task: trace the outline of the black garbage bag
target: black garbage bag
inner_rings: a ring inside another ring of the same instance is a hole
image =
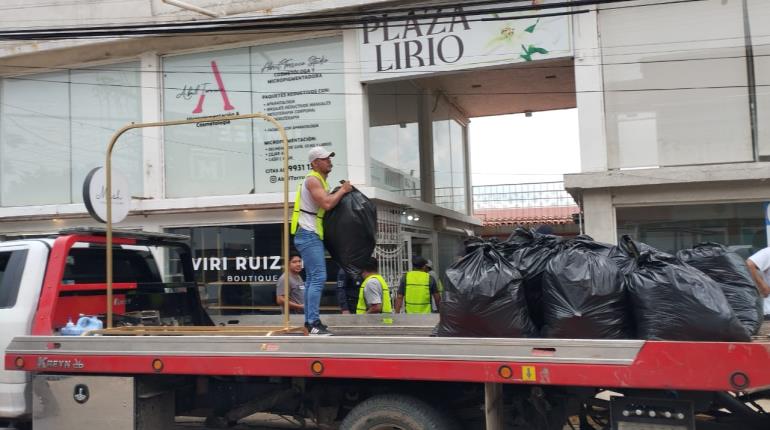
[[[682,261],[700,270],[718,283],[726,297],[728,302],[738,318],[751,335],[757,334],[763,322],[763,301],[761,297],[743,258],[723,245],[715,243],[701,243],[690,249],[682,250],[677,253],[677,257]]]
[[[325,213],[323,221],[324,229],[324,243],[326,248],[334,261],[354,278],[360,274],[360,268],[367,258],[372,257],[376,244],[377,220],[376,206],[360,191],[353,187],[352,191],[345,195],[334,208]]]
[[[637,337],[643,339],[693,341],[750,341],[750,335],[737,318],[718,284],[702,272],[680,261],[670,254],[648,250],[640,253],[634,260],[632,267],[626,277],[629,294],[636,325]]]
[[[489,243],[478,243],[473,249],[468,249],[469,253],[446,271],[446,278],[445,290],[440,309],[440,321],[437,332],[438,336],[481,337],[531,337],[537,335],[537,330],[530,319],[520,273]]]
[[[613,247],[609,245],[583,240],[578,240],[550,260],[543,277],[543,296],[544,324],[542,331],[543,337],[568,338],[622,339],[632,337],[632,324],[628,309],[624,277],[615,263],[606,254]]]
[[[531,318],[539,329],[544,323],[544,318],[542,302],[542,278],[548,263],[559,251],[565,248],[568,244],[562,237],[548,234],[541,234],[534,231],[517,228],[505,242],[500,243],[497,247],[513,266],[521,273]]]
[[[663,253],[655,248],[644,243],[633,240],[629,235],[623,235],[616,247],[612,247],[608,252],[608,256],[617,264],[623,274],[629,274],[636,266],[636,260],[639,255],[644,252],[659,253]]]

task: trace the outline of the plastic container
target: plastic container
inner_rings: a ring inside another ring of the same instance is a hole
[[[67,336],[76,336],[81,335],[83,331],[81,327],[73,323],[71,318],[69,318],[65,326],[60,329],[60,334]]]
[[[75,325],[70,318],[65,326],[60,329],[60,334],[67,336],[79,336],[86,332],[93,330],[98,330],[103,328],[103,322],[96,317],[92,316],[81,316]]]
[[[103,328],[103,324],[101,320],[94,316],[81,316],[78,320],[76,325],[82,329],[82,332],[85,332],[93,330],[99,330]]]

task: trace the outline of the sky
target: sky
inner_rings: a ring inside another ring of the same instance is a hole
[[[561,181],[563,173],[575,173],[580,171],[580,158],[577,108],[542,112],[533,112],[531,118],[521,114],[476,118],[471,119],[469,130],[472,185],[485,185]]]

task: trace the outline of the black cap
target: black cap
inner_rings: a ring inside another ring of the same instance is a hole
[[[413,267],[418,268],[422,268],[426,266],[427,262],[427,261],[424,257],[417,255],[412,258],[412,263]]]

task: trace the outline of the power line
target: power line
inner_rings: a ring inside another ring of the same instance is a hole
[[[246,18],[175,23],[123,25],[118,26],[64,27],[54,28],[0,31],[0,38],[27,40],[84,38],[112,36],[173,34],[206,33],[219,31],[234,32],[259,29],[266,30],[285,28],[288,24],[300,29],[315,28],[337,28],[349,26],[397,22],[404,22],[417,19],[432,19],[523,12],[570,8],[595,5],[623,3],[635,0],[575,0],[537,5],[497,7],[474,10],[462,9],[462,13],[454,12],[443,12],[427,13],[417,16],[413,13],[415,8],[404,9],[396,15],[383,15],[375,17],[358,12],[353,15],[349,13],[340,13],[317,16],[305,15],[268,18]],[[467,7],[468,2],[445,5],[441,8],[458,8]],[[495,4],[506,3],[501,0],[473,3],[475,4],[486,3]],[[697,2],[706,0],[676,0],[676,2]],[[587,12],[572,10],[561,14],[571,14]],[[519,17],[497,18],[500,19],[523,19]],[[356,19],[344,19],[352,16]]]
[[[618,66],[629,65],[675,63],[694,61],[704,61],[734,59],[746,59],[745,54],[734,55],[712,56],[675,59],[605,62],[586,64],[572,64],[536,65],[524,62],[505,64],[494,67],[485,68],[484,71],[519,70],[535,70],[570,69],[576,67]],[[192,75],[196,74],[211,75],[210,65],[186,66],[191,69],[202,68],[207,70],[177,70],[170,68],[159,70],[142,70],[142,68],[109,68],[109,66],[77,67],[57,67],[13,64],[0,66],[6,68],[29,69],[39,69],[47,72],[62,71],[105,72],[151,74],[161,73],[165,75],[181,74]],[[325,68],[316,72],[326,75],[344,74],[358,72],[361,68],[346,68],[345,64],[360,64],[362,62],[328,61],[332,64],[343,64],[342,68]],[[220,75],[271,75],[276,72],[265,72],[254,70],[234,71],[225,69],[220,71]],[[411,70],[389,71],[378,72],[378,75],[408,75],[415,79],[419,79],[421,74]],[[670,50],[672,51],[632,52],[612,55],[616,56],[627,56],[653,53],[657,54],[687,52],[687,50]],[[473,68],[489,64],[499,65],[497,60],[468,63],[466,68]],[[245,69],[251,66],[244,64],[237,65],[229,64],[228,69],[239,68]],[[549,61],[570,59],[572,57],[555,57],[544,59]],[[487,57],[491,55],[467,55],[463,58],[482,57]],[[755,54],[754,58],[770,57],[770,54]],[[743,47],[739,46],[712,48],[716,50]],[[765,46],[770,46],[770,43],[753,45],[754,47]],[[509,57],[510,53],[490,54]],[[704,39],[700,40],[690,40],[685,43],[711,40]],[[133,61],[128,61],[114,64],[127,64]],[[693,48],[692,50],[702,51],[702,48]],[[770,35],[758,35],[758,37],[766,37]],[[5,79],[12,79],[17,77],[11,76]],[[659,45],[666,45],[670,43],[659,43]],[[511,67],[525,65],[525,67]]]
[[[408,15],[419,9],[444,9],[515,3],[529,2],[532,0],[478,0],[458,3],[452,3],[394,8],[378,8],[362,11],[326,13],[297,14],[281,16],[253,17],[230,17],[218,18],[204,21],[194,20],[178,22],[142,23],[125,24],[118,26],[101,26],[85,27],[76,25],[60,27],[53,29],[42,27],[38,29],[31,28],[7,31],[32,32],[47,30],[57,30],[74,29],[87,31],[94,30],[141,29],[154,26],[166,28],[197,26],[211,26],[219,24],[260,23],[279,23],[286,25],[294,22],[305,23],[309,20],[314,20],[355,17],[364,22],[386,22],[387,18],[379,17],[376,21],[372,21],[373,14],[382,13],[397,13],[405,15],[390,17],[394,20],[402,21],[414,18],[414,15]],[[537,7],[529,5],[527,6],[509,6],[512,12],[555,8],[553,6],[547,6]],[[477,11],[469,11],[462,14],[452,13],[441,16],[450,17],[459,15],[466,16],[480,14],[494,13],[485,9]],[[622,2],[635,1],[633,0],[589,0],[593,1]],[[563,8],[565,4],[573,5],[568,0],[560,3],[556,8]],[[434,18],[434,15],[417,17],[420,18]],[[362,16],[369,19],[361,20]]]
[[[448,96],[482,96],[505,95],[537,95],[548,94],[552,95],[565,94],[615,93],[630,92],[693,90],[726,89],[737,88],[749,88],[749,85],[717,85],[711,86],[665,87],[650,88],[587,90],[563,91],[549,91],[505,92],[496,91],[492,92],[443,92]],[[174,87],[164,87],[118,84],[108,84],[66,81],[46,79],[38,79],[14,77],[3,79],[11,81],[26,81],[89,86],[146,89],[182,91],[186,88]],[[229,89],[227,93],[268,94],[273,94],[285,92],[285,90],[275,91],[264,91]],[[380,96],[407,96],[411,95],[418,96],[424,94],[420,92],[405,92],[379,93],[369,95]],[[332,96],[364,95],[358,92],[330,92],[323,93]],[[770,84],[756,84],[756,88],[770,87]],[[213,93],[219,92],[219,90],[206,90]]]

